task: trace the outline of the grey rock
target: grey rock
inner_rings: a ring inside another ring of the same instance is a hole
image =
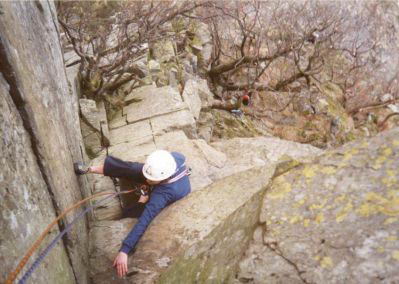
[[[109,136],[108,123],[104,104],[103,102],[97,103],[93,100],[85,99],[79,99],[80,108],[81,112],[84,118],[81,119],[82,129],[82,133],[85,143],[86,148],[93,154],[97,154],[101,151],[104,144],[109,144],[104,141],[109,141],[110,135]]]
[[[215,283],[221,283],[232,278],[239,258],[250,238],[249,233],[253,231],[257,223],[257,218],[262,194],[273,173],[273,168],[268,167],[256,169],[232,176],[214,184],[205,189],[192,193],[187,197],[173,204],[161,212],[148,229],[140,241],[134,256],[129,258],[129,276],[123,280],[118,280],[112,267],[112,262],[120,246],[120,242],[131,229],[134,222],[127,219],[120,221],[101,222],[95,225],[91,233],[95,246],[91,248],[91,262],[95,267],[92,271],[92,278],[95,283],[188,283],[213,281]],[[259,174],[265,178],[259,179]]]
[[[123,114],[126,114],[128,123],[133,123],[142,120],[147,119],[188,108],[187,104],[183,102],[178,90],[172,88],[168,86],[160,88],[153,86],[145,86],[134,90],[129,96],[125,98],[125,101],[134,100],[136,101],[124,107]]]
[[[138,145],[151,141],[152,141],[153,137],[151,126],[149,120],[143,120],[145,121],[140,121],[133,124],[125,125],[127,126],[117,128],[110,131],[110,141],[112,146],[123,143],[128,143]]]
[[[175,55],[175,50],[173,42],[169,40],[163,40],[155,42],[151,48],[153,58],[161,63],[170,61]]]
[[[201,99],[199,93],[199,88],[198,84],[196,80],[188,80],[185,84],[182,96],[184,101],[187,103],[195,119],[198,119],[201,109],[202,104]]]
[[[0,260],[2,264],[0,271],[0,282],[4,284],[9,273],[15,269],[22,256],[56,215],[48,191],[35,155],[33,151],[29,134],[24,128],[22,120],[9,92],[9,86],[0,73],[0,133],[2,138],[0,142],[1,151],[0,160],[0,185],[2,189],[0,195],[2,202],[0,208],[0,221],[2,225],[0,252]],[[59,244],[44,262],[32,276],[29,280],[36,283],[70,283],[74,282],[73,272],[69,264],[65,248]],[[59,231],[57,227],[49,234],[49,239],[53,238]],[[32,258],[36,258],[39,254],[35,252]],[[44,243],[48,246],[49,240]]]
[[[21,160],[25,165],[19,165],[22,174],[27,174],[24,178],[16,176],[1,187],[7,188],[17,200],[24,200],[20,206],[31,206],[32,211],[21,210],[9,203],[18,223],[25,225],[26,233],[7,236],[8,244],[6,250],[15,252],[18,257],[2,261],[1,278],[9,272],[37,234],[52,216],[47,214],[56,206],[56,214],[90,193],[86,178],[76,178],[72,165],[74,161],[83,160],[82,151],[84,152],[79,123],[77,97],[69,88],[60,47],[56,11],[53,2],[14,2],[1,2],[3,13],[0,18],[1,56],[2,72],[13,91],[7,94],[17,103],[16,107],[24,119],[24,126],[6,130],[7,135],[20,132],[22,136],[23,129],[29,129],[29,139],[33,144],[19,149],[21,157],[27,156],[28,161]],[[76,281],[70,271],[71,263],[78,283],[87,283],[87,249],[88,245],[87,222],[83,220],[75,225],[67,237],[68,247],[61,243],[57,249],[60,257],[50,258],[49,267],[42,266],[34,277],[37,283],[72,283]],[[15,223],[9,218],[3,225],[13,230]],[[45,185],[37,178],[37,167],[39,167],[41,176],[47,181]],[[30,177],[29,172],[23,169],[29,164],[36,173]],[[67,250],[71,261],[65,261],[62,250]],[[18,135],[13,135],[10,143],[18,144]],[[3,146],[1,157],[5,157],[9,150]],[[42,188],[30,196],[29,194],[36,186]],[[65,222],[71,222],[73,215],[66,216]],[[28,160],[32,159],[39,164],[35,167]],[[51,205],[46,204],[47,200],[52,200]],[[29,225],[31,218],[37,220]],[[34,159],[28,152],[34,152]],[[49,217],[42,218],[42,214]]]
[[[347,144],[336,150],[328,151],[312,163],[305,163],[275,178],[266,192],[259,221],[266,224],[263,241],[253,241],[242,262],[239,277],[253,278],[254,283],[285,281],[315,283],[394,283],[399,281],[399,275],[397,271],[399,258],[398,251],[397,229],[399,209],[397,186],[398,172],[399,127],[390,131],[372,138],[368,141],[362,140]]]
[[[183,130],[189,138],[197,138],[197,134],[195,121],[193,116],[191,112],[187,108],[179,111],[173,112],[152,118],[150,120],[151,125],[152,129],[154,135],[158,135],[175,130]]]

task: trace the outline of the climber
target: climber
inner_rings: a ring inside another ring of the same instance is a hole
[[[107,156],[102,166],[96,166],[88,167],[81,163],[74,163],[75,173],[79,175],[90,173],[97,174],[102,174],[106,176],[122,178],[130,178],[139,183],[146,184],[153,187],[149,195],[143,192],[138,201],[136,212],[134,217],[139,217],[138,221],[122,243],[120,250],[114,261],[113,265],[116,269],[119,277],[123,277],[127,272],[127,265],[128,253],[132,251],[150,223],[161,210],[170,204],[184,197],[190,193],[191,189],[189,178],[189,170],[185,165],[185,156],[177,152],[170,152],[163,150],[156,150],[147,157],[145,164],[134,162],[127,162],[111,156]]]
[[[248,106],[250,102],[250,98],[249,95],[246,95],[242,96],[242,101],[243,105]]]

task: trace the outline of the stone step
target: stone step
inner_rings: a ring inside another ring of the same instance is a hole
[[[189,109],[188,105],[182,100],[178,90],[168,86],[158,88],[155,86],[150,85],[141,87],[135,90],[125,98],[126,103],[131,101],[133,102],[123,108],[123,115],[126,115],[127,123],[132,123],[151,118],[185,109]]]

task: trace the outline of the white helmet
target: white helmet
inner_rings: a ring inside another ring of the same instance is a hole
[[[177,166],[174,157],[168,151],[162,150],[156,150],[148,156],[145,163],[143,167],[143,174],[148,180],[155,181],[161,181],[166,179],[170,177],[175,173]]]

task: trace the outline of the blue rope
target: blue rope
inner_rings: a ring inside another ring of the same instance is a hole
[[[69,232],[73,225],[82,217],[88,212],[95,208],[99,206],[104,202],[108,200],[108,202],[107,203],[111,201],[110,198],[114,197],[121,193],[115,193],[100,200],[100,201],[96,202],[96,204],[88,207],[84,210],[79,213],[72,221],[72,222],[67,225],[63,231],[59,233],[47,247],[41,252],[32,265],[26,272],[23,276],[19,281],[18,284],[25,284],[27,280],[31,275],[37,268],[50,251],[54,248],[58,241],[68,232]]]

